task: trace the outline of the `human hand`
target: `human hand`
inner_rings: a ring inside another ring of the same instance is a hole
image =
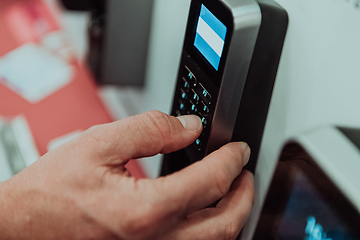
[[[252,173],[241,169],[247,163],[250,152],[249,147],[244,143],[230,143],[198,162],[174,174],[156,179],[134,179],[126,169],[124,165],[131,159],[176,151],[194,142],[201,132],[202,128],[200,118],[193,116],[175,118],[159,112],[153,111],[113,123],[96,126],[91,128],[78,137],[48,153],[23,171],[9,180],[0,184],[0,239],[187,239],[235,239],[250,214],[254,197]],[[223,199],[213,208],[206,207],[221,198]]]

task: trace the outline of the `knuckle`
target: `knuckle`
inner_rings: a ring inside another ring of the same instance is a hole
[[[156,110],[152,111],[147,112],[147,114],[152,120],[155,123],[160,126],[167,125],[169,125],[168,117],[169,116],[164,113]]]
[[[104,141],[103,137],[102,136],[102,125],[94,125],[87,129],[82,135],[83,136],[85,136],[81,139],[92,142],[93,141],[97,144],[99,144]]]
[[[84,135],[86,140],[96,145],[99,149],[110,147],[116,138],[118,130],[117,128],[116,130],[116,124],[112,123],[107,123],[109,124],[102,124],[93,126],[89,128]]]
[[[155,134],[160,134],[161,137],[164,137],[170,134],[171,134],[171,124],[168,115],[159,111],[149,111],[151,112],[147,112],[147,117],[146,121],[148,121],[153,129],[155,129]]]

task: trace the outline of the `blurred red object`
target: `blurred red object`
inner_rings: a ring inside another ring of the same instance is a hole
[[[113,120],[98,96],[97,89],[92,77],[86,66],[81,65],[71,52],[65,60],[73,67],[73,75],[71,81],[60,89],[49,96],[36,103],[29,102],[0,82],[0,115],[8,117],[13,117],[20,114],[25,116],[29,124],[34,139],[39,152],[42,155],[46,153],[48,144],[51,140],[71,132],[79,130],[85,130],[94,125],[110,122]],[[23,45],[32,42],[41,45],[43,40],[47,35],[61,30],[60,25],[46,4],[41,0],[14,0],[1,3],[0,12],[0,58]],[[127,167],[134,177],[141,178],[146,176],[136,161],[131,161]]]

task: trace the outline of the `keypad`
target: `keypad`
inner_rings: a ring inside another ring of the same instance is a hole
[[[176,112],[177,115],[192,114],[198,115],[201,119],[203,126],[204,130],[206,130],[208,126],[209,122],[209,118],[210,108],[212,97],[209,92],[197,79],[194,73],[186,66],[185,66],[182,72],[183,73],[181,87],[179,94],[180,94],[178,105]],[[198,150],[202,149],[204,138],[204,132],[193,144]]]

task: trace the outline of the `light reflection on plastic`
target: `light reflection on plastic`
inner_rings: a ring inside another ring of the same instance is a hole
[[[316,224],[316,220],[315,217],[311,216],[307,218],[307,224],[305,230],[306,235],[304,239],[305,240],[333,240],[332,238],[328,238],[327,239],[326,234],[323,230],[323,228],[320,224]]]

